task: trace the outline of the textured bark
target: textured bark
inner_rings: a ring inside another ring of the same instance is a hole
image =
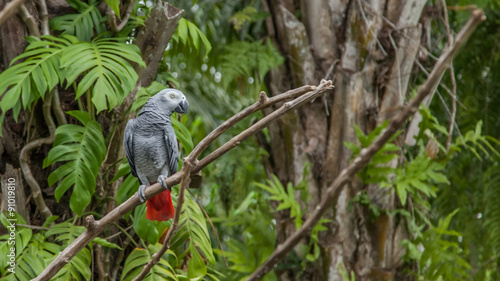
[[[7,18],[0,28],[0,36],[2,44],[2,61],[3,65],[2,69],[7,68],[12,59],[18,55],[23,52],[27,44],[23,37],[27,35],[26,30],[20,18],[15,15]],[[0,6],[2,10],[7,1],[5,0],[0,0]]]
[[[29,206],[26,202],[26,196],[24,191],[24,187],[22,173],[20,169],[16,169],[11,165],[7,163],[6,171],[1,177],[1,182],[2,200],[0,209],[1,211],[8,210],[8,206],[9,207],[13,206],[15,211],[21,215],[25,219],[28,225],[30,222],[30,213]],[[14,205],[9,205],[8,199],[8,195],[9,189],[15,192],[14,201]],[[5,214],[9,214],[7,211]],[[14,190],[11,189],[14,187]]]
[[[167,3],[160,2],[154,6],[145,22],[144,28],[140,29],[135,43],[140,49],[147,67],[145,68],[137,70],[140,77],[139,81],[143,87],[147,87],[153,80],[156,73],[156,70],[168,43],[175,30],[183,12],[183,10],[177,8]]]
[[[347,166],[352,153],[344,147],[344,142],[357,142],[354,127],[356,123],[366,134],[392,115],[404,103],[410,75],[420,42],[421,28],[418,24],[425,1],[421,0],[396,1],[392,0],[322,0],[300,1],[300,12],[296,11],[289,1],[267,0],[264,5],[272,15],[272,21],[267,22],[269,35],[287,60],[286,65],[271,73],[269,87],[273,94],[295,87],[310,83],[314,84],[326,76],[333,77],[336,90],[333,98],[315,101],[290,114],[270,127],[270,159],[266,166],[285,184],[290,181],[296,184],[303,178],[303,167],[308,161],[313,165],[308,180],[311,198],[307,204],[308,210],[314,210],[324,192],[341,170]],[[394,194],[356,180],[341,192],[337,202],[324,217],[334,220],[327,225],[329,230],[320,233],[321,256],[316,262],[308,264],[307,268],[300,278],[296,277],[293,270],[276,272],[281,280],[343,280],[338,271],[338,265],[344,263],[348,271],[356,272],[356,280],[392,280],[401,261],[402,253],[398,249],[399,242],[405,238],[404,227],[397,225],[393,218],[386,215],[380,215],[374,223],[370,221],[369,213],[360,205],[348,210],[348,201],[362,190],[366,191],[374,205],[383,210],[393,210],[395,203]],[[286,213],[278,212],[276,217],[279,244],[296,230]]]

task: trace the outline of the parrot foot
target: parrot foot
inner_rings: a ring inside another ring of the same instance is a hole
[[[141,203],[144,203],[146,201],[145,190],[146,186],[144,185],[140,185],[138,191],[138,196]]]
[[[159,175],[158,180],[157,178],[157,182],[165,189],[168,190],[169,188],[165,182],[165,178],[166,179],[163,175]]]

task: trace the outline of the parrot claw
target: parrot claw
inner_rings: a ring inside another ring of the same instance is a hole
[[[164,189],[168,190],[169,188],[165,182],[165,177],[163,175],[159,175],[158,179],[157,180],[158,184],[159,182],[160,184]]]
[[[138,196],[141,203],[144,203],[146,200],[145,191],[145,187],[147,186],[143,185],[140,185],[138,191]]]

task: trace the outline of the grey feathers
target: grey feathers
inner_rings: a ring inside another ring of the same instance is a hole
[[[151,183],[156,182],[159,175],[167,177],[177,172],[178,160],[178,149],[176,136],[171,123],[170,117],[173,112],[185,113],[189,106],[186,98],[180,91],[172,89],[166,89],[156,94],[148,100],[138,117],[129,121],[128,122],[124,132],[124,146],[127,159],[130,165],[132,175],[139,178],[140,183],[147,186]]]

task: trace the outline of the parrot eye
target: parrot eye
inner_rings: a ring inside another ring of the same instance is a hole
[[[171,94],[170,97],[173,98],[176,96],[173,94]]]

